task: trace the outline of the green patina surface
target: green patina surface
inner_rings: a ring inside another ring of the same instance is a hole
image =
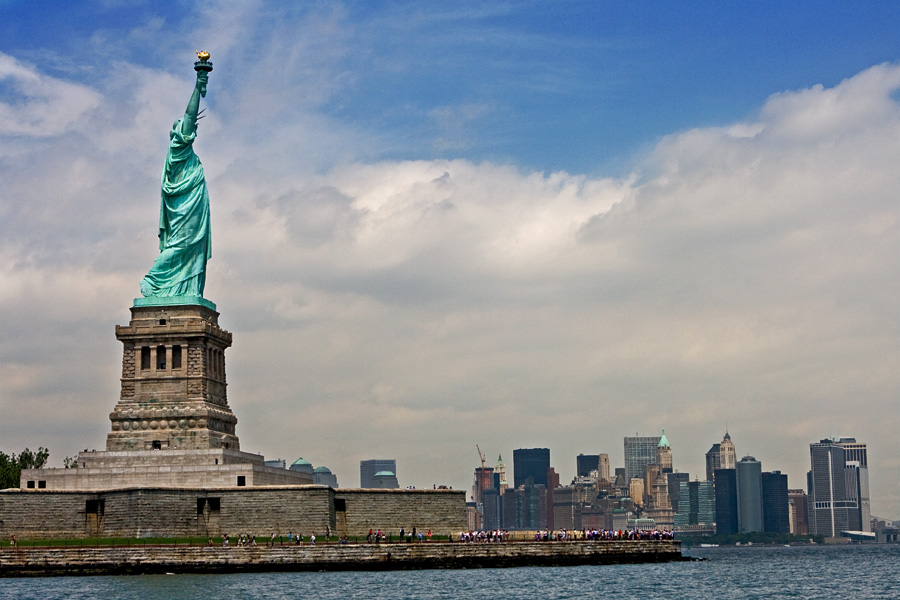
[[[210,66],[209,70],[198,68],[195,86],[183,117],[175,122],[170,133],[170,142],[161,181],[161,203],[158,234],[160,251],[149,271],[140,284],[141,294],[148,298],[184,297],[189,296],[202,297],[205,285],[206,264],[211,255],[211,234],[209,200],[203,167],[193,148],[199,116],[199,100],[205,95]]]
[[[212,310],[216,310],[216,304],[200,296],[190,295],[184,296],[157,296],[134,299],[133,307],[164,306],[175,306],[198,305],[203,306]]]

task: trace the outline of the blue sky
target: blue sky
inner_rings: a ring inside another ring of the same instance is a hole
[[[853,435],[870,444],[873,514],[900,516],[900,461],[893,444],[898,426],[900,265],[900,142],[900,7],[898,3],[547,2],[433,3],[389,2],[76,2],[50,12],[39,3],[0,1],[0,260],[2,331],[0,342],[0,450],[47,445],[57,462],[85,447],[101,447],[118,391],[120,351],[111,327],[125,323],[138,283],[153,259],[159,175],[170,125],[182,112],[192,86],[194,50],[210,50],[214,66],[196,148],[206,168],[212,202],[214,250],[206,289],[236,341],[228,356],[230,395],[244,449],[330,466],[343,485],[355,485],[359,459],[395,456],[402,484],[470,486],[476,441],[488,455],[547,445],[564,480],[572,476],[577,453],[606,452],[620,465],[623,433],[667,431],[679,470],[701,474],[703,453],[729,428],[738,450],[789,474],[791,487],[803,487],[809,443],[831,435]]]
[[[871,65],[896,60],[898,7],[896,2],[842,3],[600,2],[463,2],[447,7],[432,3],[300,2],[286,8],[262,5],[251,13],[241,39],[229,40],[235,50],[270,61],[274,72],[299,65],[331,76],[327,84],[306,96],[323,115],[385,139],[369,158],[418,159],[461,157],[513,163],[529,169],[614,174],[664,135],[694,127],[724,125],[753,113],[762,99],[775,92],[818,84],[831,86]],[[55,73],[77,72],[76,79],[92,82],[109,76],[108,63],[116,59],[149,68],[165,68],[169,53],[190,40],[205,18],[196,16],[192,2],[68,2],[66,10],[48,11],[37,2],[6,2],[0,32],[3,46]],[[296,32],[301,47],[282,59],[267,38],[303,22]]]

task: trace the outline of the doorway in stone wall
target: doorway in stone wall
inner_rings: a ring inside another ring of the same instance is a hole
[[[346,499],[335,498],[334,501],[335,523],[335,532],[339,538],[348,535],[346,508]]]
[[[102,530],[102,520],[104,509],[104,499],[98,498],[87,499],[85,503],[85,531],[88,536],[99,537]]]

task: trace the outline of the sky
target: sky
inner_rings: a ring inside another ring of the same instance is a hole
[[[205,291],[235,341],[227,353],[228,393],[243,451],[331,467],[342,486],[358,486],[360,459],[395,458],[401,486],[470,488],[480,446],[491,464],[518,448],[547,447],[564,483],[573,478],[577,453],[608,453],[613,466],[623,466],[623,436],[667,434],[677,470],[704,478],[704,453],[728,431],[738,451],[788,475],[790,488],[804,488],[811,441],[848,435],[868,444],[872,513],[900,519],[900,51],[900,2],[780,2],[172,2],[72,1],[50,12],[40,3],[0,0],[0,451],[47,446],[54,466],[83,449],[103,449],[120,386],[122,346],[115,337],[158,250],[159,180],[171,126],[191,96],[195,50],[209,50],[214,63],[195,149],[204,164],[211,201],[213,248]]]

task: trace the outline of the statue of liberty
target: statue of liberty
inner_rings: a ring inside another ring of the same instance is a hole
[[[205,96],[209,73],[213,69],[207,52],[198,52],[199,61],[195,62],[196,83],[183,117],[175,122],[170,133],[170,142],[161,181],[161,204],[159,224],[159,242],[160,252],[140,286],[143,297],[174,297],[189,296],[202,298],[205,285],[207,259],[211,258],[211,237],[209,199],[202,165],[192,148],[196,136],[197,122],[202,116],[198,111],[200,98]]]

